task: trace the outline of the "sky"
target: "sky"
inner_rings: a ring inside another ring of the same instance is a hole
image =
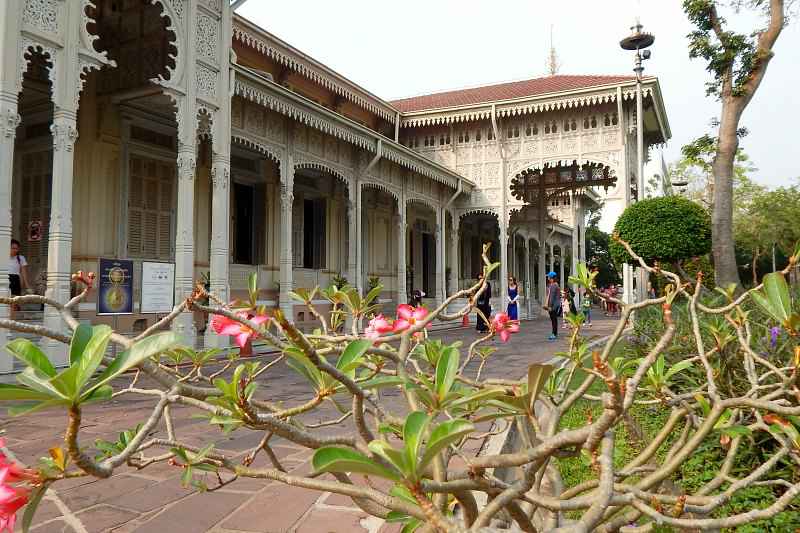
[[[710,79],[701,60],[689,60],[686,36],[692,28],[681,9],[681,0],[576,0],[557,2],[542,0],[402,0],[377,2],[373,0],[302,0],[282,1],[250,0],[237,12],[380,97],[390,99],[445,90],[543,76],[550,47],[550,27],[563,74],[632,74],[633,55],[619,48],[619,40],[628,35],[637,15],[647,31],[656,36],[651,59],[645,62],[645,74],[659,77],[673,137],[663,151],[667,163],[680,159],[680,147],[710,130],[710,122],[720,114],[720,102],[705,96],[705,83]],[[764,81],[740,122],[751,132],[740,143],[758,170],[751,176],[758,182],[774,188],[800,176],[799,137],[796,130],[800,123],[800,21],[797,17],[782,31]],[[752,30],[759,19],[752,13],[730,14],[734,29]]]

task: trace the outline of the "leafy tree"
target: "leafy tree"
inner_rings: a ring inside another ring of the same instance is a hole
[[[800,237],[800,180],[792,185],[771,190],[746,180],[738,185],[734,191],[735,222],[734,226],[739,264],[745,267],[743,271],[747,273],[747,279],[757,279],[762,275],[773,270],[771,254],[774,246],[776,253],[776,268],[782,268],[786,263]]]
[[[711,247],[711,230],[709,217],[706,211],[697,204],[683,197],[672,196],[642,200],[628,207],[618,219],[614,231],[619,238],[630,244],[633,250],[649,263],[673,263],[708,253]],[[629,262],[637,264],[620,243],[612,242],[610,248],[610,253],[615,262],[620,263]]]
[[[707,94],[717,96],[722,104],[717,136],[713,138],[714,156],[711,164],[714,180],[712,225],[713,237],[713,252],[717,285],[724,286],[733,283],[741,285],[736,264],[733,233],[733,190],[734,166],[738,152],[741,116],[761,84],[773,54],[773,48],[786,22],[787,8],[785,0],[732,0],[731,5],[735,8],[745,7],[762,12],[766,20],[766,25],[750,33],[741,33],[731,30],[728,22],[720,13],[721,2],[716,0],[683,0],[683,9],[695,29],[689,35],[689,57],[704,59],[712,79],[707,84]]]
[[[682,157],[670,170],[672,181],[687,182],[687,187],[683,195],[700,204],[710,212],[713,208],[714,186],[713,161],[717,147],[716,139],[709,135],[705,135],[682,147]],[[757,170],[744,150],[739,148],[736,155],[733,174],[734,188],[745,182],[751,183],[748,178],[749,174]]]
[[[595,279],[597,286],[603,287],[608,285],[621,283],[621,279],[610,253],[611,236],[599,228],[599,223],[601,216],[600,208],[590,211],[587,225],[585,230],[586,246],[586,252],[587,262],[590,267],[596,267],[599,273]]]

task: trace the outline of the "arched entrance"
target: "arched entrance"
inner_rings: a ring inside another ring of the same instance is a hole
[[[383,289],[377,300],[385,302],[392,300],[400,304],[399,294],[400,286],[398,275],[398,258],[399,250],[396,244],[396,234],[399,229],[399,207],[398,198],[386,188],[374,183],[361,183],[362,269],[362,286],[366,295],[374,286],[382,285]]]
[[[609,165],[597,162],[580,162],[573,160],[546,163],[542,166],[532,165],[517,172],[510,184],[510,194],[525,205],[512,214],[509,226],[512,232],[516,224],[529,228],[531,234],[536,235],[539,243],[538,292],[541,302],[544,298],[545,285],[543,281],[547,271],[554,263],[553,248],[558,242],[560,283],[564,286],[567,274],[578,260],[586,261],[578,254],[587,247],[579,242],[584,238],[586,207],[597,201],[593,190],[598,187],[609,188],[616,184],[616,175]],[[566,269],[566,257],[562,250],[564,241],[573,243],[570,247],[576,254],[571,255],[570,267]],[[546,264],[548,248],[550,252],[550,266]]]
[[[462,279],[461,286],[466,287],[474,284],[479,273],[483,271],[482,251],[484,243],[490,243],[488,254],[490,262],[499,262],[501,257],[500,242],[500,229],[498,215],[490,211],[474,211],[461,214],[459,223],[460,233],[459,237],[460,263],[459,269]],[[500,277],[508,274],[496,268],[490,276],[489,280],[492,285],[492,296],[497,297],[500,293]]]

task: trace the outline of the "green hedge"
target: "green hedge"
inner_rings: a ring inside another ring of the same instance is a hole
[[[651,265],[656,261],[662,263],[673,263],[709,253],[711,246],[711,222],[708,213],[699,205],[683,197],[670,196],[643,200],[629,206],[618,219],[614,231],[619,237],[629,243],[634,251]],[[615,241],[610,244],[610,252],[613,259],[617,264],[634,261],[622,245]]]

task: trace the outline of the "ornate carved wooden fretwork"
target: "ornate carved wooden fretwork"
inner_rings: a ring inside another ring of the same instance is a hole
[[[326,112],[322,108],[293,94],[269,80],[254,81],[247,79],[247,73],[238,73],[234,85],[234,94],[281,114],[309,127],[373,153],[377,153],[377,141],[375,137],[345,118]],[[416,157],[399,146],[394,146],[390,140],[384,140],[381,153],[382,157],[417,173],[453,188],[457,187],[458,179],[422,157]]]
[[[344,98],[390,122],[395,121],[396,111],[391,106],[382,103],[376,98],[374,99],[352,87],[348,87],[345,80],[339,78],[320,65],[304,57],[301,53],[267,33],[250,27],[240,19],[234,19],[233,28],[234,38],[262,53],[274,61],[326,88],[335,94]]]
[[[585,163],[581,165],[574,161],[566,164],[545,164],[539,169],[526,169],[516,175],[511,182],[511,193],[517,200],[530,204],[537,205],[542,194],[547,198],[555,194],[562,194],[569,191],[579,191],[594,187],[602,187],[606,189],[615,186],[617,179],[614,172],[609,167],[596,163]]]
[[[617,102],[617,94],[615,89],[596,90],[582,94],[566,96],[551,96],[527,99],[523,102],[496,103],[496,109],[497,117],[507,118],[568,109],[576,109],[612,103]],[[463,109],[436,111],[425,111],[406,113],[400,122],[402,127],[418,127],[453,124],[485,120],[491,118],[491,104],[487,103]],[[626,89],[621,92],[623,100],[635,99],[635,89]],[[644,85],[643,92],[646,99],[653,95],[653,86]]]

